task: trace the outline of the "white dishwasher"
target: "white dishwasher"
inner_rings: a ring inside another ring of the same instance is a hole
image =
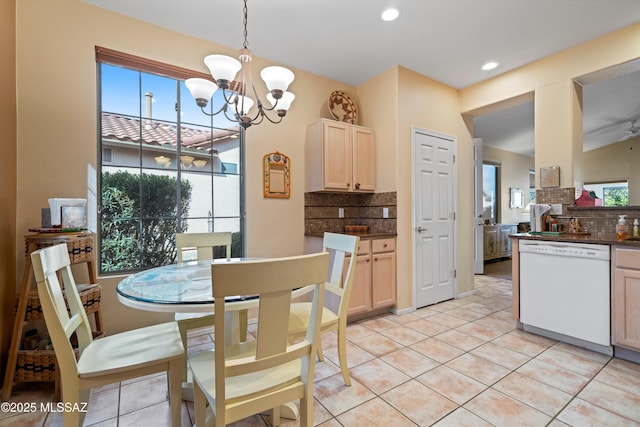
[[[570,243],[551,241],[535,241],[521,239],[519,243],[520,267],[520,319],[524,326],[524,330],[607,354],[612,355],[610,324],[610,251],[609,245]]]

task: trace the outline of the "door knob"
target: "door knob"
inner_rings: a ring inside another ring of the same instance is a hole
[[[423,228],[420,226],[419,225],[416,229],[417,232],[420,233],[424,231],[426,231],[429,229],[427,228]]]

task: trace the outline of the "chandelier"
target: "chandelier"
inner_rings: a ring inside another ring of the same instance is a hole
[[[266,107],[259,98],[252,79],[251,68],[252,55],[248,48],[247,33],[247,0],[244,0],[243,14],[244,38],[244,43],[239,56],[240,61],[225,55],[208,55],[204,60],[215,82],[200,78],[190,78],[184,82],[204,114],[214,116],[222,112],[229,121],[236,122],[245,129],[252,125],[261,123],[264,118],[273,123],[281,123],[295,97],[293,93],[287,91],[288,86],[294,79],[294,74],[289,69],[278,66],[265,67],[260,74],[270,92],[266,95],[266,99],[271,105],[270,109]],[[225,101],[218,111],[211,113],[207,112],[205,108],[217,89],[221,89]],[[272,119],[267,113],[275,110],[278,118]],[[256,103],[253,98],[257,101],[257,112],[251,113],[252,108]],[[232,116],[228,112],[228,108],[232,109]],[[239,71],[239,79],[235,79]]]

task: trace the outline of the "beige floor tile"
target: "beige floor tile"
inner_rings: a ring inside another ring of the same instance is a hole
[[[352,340],[360,338],[375,333],[373,330],[366,327],[361,324],[357,323],[347,324],[347,339]]]
[[[352,378],[352,386],[345,386],[341,375],[338,374],[319,381],[314,384],[314,393],[317,400],[334,416],[341,414],[375,397],[375,394],[356,380]]]
[[[148,406],[119,416],[119,427],[138,427],[142,426],[167,427],[171,427],[171,413],[169,404],[167,403]],[[182,416],[182,425],[189,425],[191,422],[185,405],[183,405]]]
[[[566,393],[518,373],[513,372],[491,387],[530,406],[551,416],[555,416],[573,397],[573,395]]]
[[[430,317],[423,318],[409,323],[405,325],[410,328],[426,335],[431,336],[441,333],[450,329],[449,327],[440,324],[432,321]]]
[[[530,357],[534,357],[541,353],[549,347],[552,346],[532,341],[529,337],[523,336],[515,331],[510,332],[505,334],[492,341],[494,343],[512,350],[526,355]]]
[[[445,313],[439,313],[429,317],[428,320],[438,323],[449,328],[455,328],[464,324],[468,322],[468,321],[455,316],[449,315]]]
[[[640,424],[640,396],[619,389],[597,381],[591,381],[578,395],[578,397],[588,402],[622,416],[634,420]]]
[[[351,368],[360,364],[366,362],[375,358],[375,356],[356,345],[348,341],[346,345],[347,353],[347,365]],[[324,351],[325,360],[327,359],[331,361],[334,365],[339,366],[338,350],[337,347],[332,347]]]
[[[397,315],[389,315],[386,319],[398,324],[404,324],[417,320],[421,318],[421,316],[419,316],[414,313],[407,313],[409,314]]]
[[[456,330],[478,338],[483,339],[486,341],[492,340],[504,334],[506,332],[496,330],[485,326],[479,325],[474,322],[470,322],[459,327]]]
[[[468,353],[452,360],[445,365],[488,386],[496,382],[510,373],[512,371],[499,365]]]
[[[464,408],[460,407],[433,425],[435,427],[491,427],[492,425]]]
[[[591,378],[597,374],[603,367],[605,363],[600,363],[576,354],[558,349],[554,346],[544,351],[543,353],[536,357],[536,359],[573,372],[586,377]]]
[[[321,344],[323,349],[327,349],[329,348],[336,347],[337,345],[337,332],[335,331],[329,331],[321,334]]]
[[[397,350],[401,349],[403,346],[391,339],[379,333],[377,333],[372,335],[366,336],[353,341],[353,343],[362,348],[374,356],[379,357]]]
[[[562,422],[557,419],[553,419],[548,425],[547,423],[547,427],[571,427],[567,424]]]
[[[628,374],[640,377],[640,365],[629,361],[613,358],[607,366],[613,368],[620,370]]]
[[[468,321],[472,321],[476,320],[485,316],[485,314],[480,313],[467,309],[466,306],[462,306],[446,311],[445,314],[452,315]]]
[[[411,380],[381,395],[382,398],[404,415],[420,426],[428,426],[432,424],[454,410],[458,407],[455,403],[445,398],[426,386],[414,380]],[[390,426],[395,424],[369,424],[371,425]]]
[[[490,361],[511,370],[514,370],[531,360],[531,358],[523,354],[498,345],[490,342],[471,350],[471,354]]]
[[[340,367],[335,364],[327,358],[323,362],[317,361],[315,365],[314,372],[314,378],[316,382],[321,379],[326,378],[337,373],[341,372]]]
[[[118,417],[118,407],[120,392],[119,388],[114,388],[98,392],[94,392],[92,391],[88,407],[88,411],[85,418],[85,424],[93,424]]]
[[[510,331],[516,328],[516,320],[511,318],[512,319],[505,319],[501,316],[495,313],[494,313],[477,320],[476,323],[487,327],[506,332]]]
[[[430,338],[409,346],[414,350],[440,363],[445,363],[454,358],[464,354],[464,351],[460,349],[433,338]]]
[[[415,424],[400,412],[381,399],[377,397],[368,401],[338,416],[337,419],[341,426],[348,427],[373,426],[380,426],[415,427]]]
[[[385,330],[379,333],[405,346],[410,345],[428,338],[428,336],[411,328],[407,328],[406,326],[398,326],[393,328]]]
[[[316,426],[320,427],[342,427],[342,424],[334,418],[331,419]]]
[[[594,361],[604,365],[613,358],[607,355],[576,346],[567,343],[561,342],[557,342],[552,348],[569,352],[577,355]]]
[[[511,427],[515,425],[520,427],[531,426],[537,427],[546,425],[551,419],[549,416],[493,389],[488,389],[466,404],[463,407],[483,419],[496,426],[506,426]]]
[[[376,332],[378,332],[395,327],[398,324],[382,316],[364,320],[359,322],[360,325],[365,327]]]
[[[428,386],[444,396],[460,405],[462,405],[486,389],[488,387],[483,384],[446,366],[442,365],[416,378],[416,380],[423,384]]]
[[[432,337],[435,339],[446,343],[453,346],[461,349],[465,351],[469,351],[485,343],[487,341],[482,339],[471,336],[457,330],[450,330]]]
[[[623,427],[638,427],[638,423],[608,411],[581,399],[574,399],[567,406],[558,416],[557,419],[571,426],[582,427],[592,426],[595,427],[618,426]]]
[[[168,409],[167,384],[166,375],[162,376],[156,376],[139,382],[128,384],[122,384],[120,395],[120,417],[124,414],[142,409],[156,404],[165,403]]]
[[[472,311],[482,315],[485,316],[489,315],[495,312],[496,310],[487,306],[483,304],[484,301],[485,300],[471,303],[464,305],[464,308],[470,311]]]
[[[587,383],[590,379],[570,371],[566,370],[536,359],[534,359],[517,369],[517,372],[558,389],[571,394],[577,394]]]
[[[357,380],[376,394],[380,394],[394,387],[411,379],[411,378],[392,366],[379,359],[375,359],[369,362],[366,362],[352,369],[351,370],[351,377]]]
[[[594,379],[598,381],[627,392],[640,396],[640,378],[617,369],[606,366]]]
[[[426,372],[440,365],[440,363],[410,348],[404,348],[381,357],[382,360],[404,373],[413,378]]]

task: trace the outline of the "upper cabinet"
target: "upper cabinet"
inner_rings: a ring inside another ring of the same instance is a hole
[[[305,154],[306,160],[306,191],[375,192],[375,146],[374,133],[372,129],[327,119],[323,119],[307,127]]]

